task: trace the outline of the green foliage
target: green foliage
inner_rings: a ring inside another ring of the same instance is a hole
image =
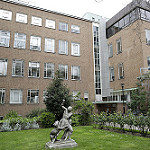
[[[55,120],[55,115],[53,113],[49,112],[43,112],[40,117],[40,119],[39,119],[43,127],[47,128],[52,126]]]
[[[47,111],[52,112],[54,114],[55,114],[56,119],[59,120],[62,118],[63,110],[61,105],[63,101],[64,100],[65,100],[64,105],[66,108],[70,105],[72,97],[73,96],[69,94],[69,90],[66,85],[65,86],[62,82],[62,78],[61,80],[58,76],[58,70],[55,74],[55,78],[54,78],[52,83],[47,87],[47,91],[45,97],[46,95],[45,102]]]
[[[41,114],[41,113],[45,112],[45,109],[35,108],[37,109],[33,109],[30,113],[26,115],[27,118],[31,118],[40,116]]]
[[[79,126],[80,124],[80,115],[76,114],[75,114],[71,117],[72,121],[72,126]]]
[[[6,115],[4,118],[5,119],[13,118],[17,118],[18,116],[17,112],[13,110],[10,110]]]

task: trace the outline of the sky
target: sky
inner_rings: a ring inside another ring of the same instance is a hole
[[[63,13],[79,17],[83,17],[83,15],[87,12],[93,13],[99,15],[103,17],[109,18],[113,17],[116,13],[126,6],[126,5],[132,1],[133,0],[28,0],[34,3],[34,5],[39,6],[37,7],[45,8],[49,10]],[[100,2],[95,2],[97,1],[102,1]]]

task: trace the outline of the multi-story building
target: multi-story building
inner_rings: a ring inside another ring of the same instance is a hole
[[[47,87],[54,77],[55,70],[60,70],[60,78],[62,78],[67,85],[73,95],[77,94],[80,90],[82,98],[83,97],[92,101],[96,100],[95,99],[94,72],[93,34],[92,21],[85,19],[40,8],[30,5],[7,0],[1,0],[0,3],[0,115],[3,116],[10,110],[16,110],[20,115],[24,116],[33,109],[38,108],[44,108],[43,97]]]

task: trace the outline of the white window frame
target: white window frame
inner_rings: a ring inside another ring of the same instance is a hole
[[[46,96],[47,90],[43,90],[43,104],[46,98]]]
[[[40,78],[38,77],[40,77],[40,63],[38,62],[29,62],[29,68],[28,77]],[[36,69],[36,75],[33,74],[33,69]]]
[[[74,33],[80,33],[80,26],[76,25],[71,25],[71,32]]]
[[[64,80],[68,80],[68,65],[59,64],[58,66],[59,70],[58,68],[59,72],[59,78]],[[63,69],[64,73],[64,77],[61,76],[61,69]]]
[[[24,75],[24,61],[22,60],[13,60],[12,65],[12,76],[23,77]],[[17,70],[16,67],[17,69],[16,64],[20,64],[19,68],[20,67],[21,67],[21,71],[19,75],[16,74]]]
[[[59,40],[59,54],[69,55],[68,54],[68,41],[63,40]]]
[[[52,63],[44,63],[44,78],[47,78],[54,79],[54,72],[55,74],[54,69],[54,64]],[[52,71],[51,72],[51,76],[48,76],[48,72],[47,74],[48,70]],[[49,65],[49,66],[48,67],[48,65]]]
[[[0,9],[0,19],[9,20],[9,21],[12,20],[12,12],[7,10]]]
[[[27,48],[26,47],[26,34],[20,33],[15,33],[14,38],[14,48],[23,49]]]
[[[20,89],[11,89],[10,92],[10,104],[22,104],[23,94],[22,90]],[[19,99],[15,99],[15,94],[18,94],[17,97]]]
[[[0,46],[5,47],[9,47],[10,36],[10,32],[8,31],[0,30]]]
[[[37,26],[42,26],[42,18],[34,16],[32,16],[31,20],[31,24]]]
[[[45,50],[44,51],[46,52],[55,53],[55,39],[47,38],[45,38]]]
[[[54,20],[46,19],[45,26],[46,28],[55,29],[55,21]]]
[[[80,66],[71,66],[71,80],[81,80],[80,70]],[[75,78],[75,76],[79,77],[77,78]],[[76,75],[76,74],[77,74],[78,75]]]
[[[116,47],[117,47],[117,54],[119,54],[122,53],[122,43],[121,43],[121,38],[116,41]],[[120,43],[120,44],[119,43]],[[119,45],[118,44],[119,44]]]
[[[59,22],[59,29],[60,31],[64,31],[68,32],[68,24],[63,22]]]
[[[146,44],[149,45],[150,45],[150,30],[146,29],[145,28],[146,40]]]
[[[121,64],[118,64],[118,73],[119,79],[124,79],[124,67],[123,63],[119,63]],[[121,70],[120,71],[120,69],[121,69]],[[121,74],[120,75],[120,73],[121,73]]]
[[[0,88],[1,95],[0,96],[0,104],[4,104],[5,103],[5,99],[6,91],[4,88]]]
[[[114,71],[114,67],[109,67],[110,73],[110,81],[114,81],[115,79]]]
[[[72,42],[71,45],[71,55],[76,56],[80,56],[80,43],[78,43]]]
[[[84,98],[85,100],[89,100],[89,93],[88,92],[84,92]]]
[[[39,102],[39,90],[29,89],[28,88],[27,95],[27,104],[38,104]],[[34,92],[35,93],[38,95],[35,95],[33,98],[31,97]],[[33,100],[33,101],[32,102],[32,100]],[[33,93],[32,93],[32,92],[33,92]]]
[[[34,35],[30,36],[30,50],[34,50],[41,51],[41,37],[39,36],[32,36]]]
[[[25,14],[20,13],[16,13],[16,22],[25,23],[26,25],[27,21],[27,15]]]
[[[111,42],[108,46],[109,54],[109,58],[113,57],[113,46]]]
[[[7,59],[0,59],[0,76],[6,76],[7,74],[7,66],[8,62]]]

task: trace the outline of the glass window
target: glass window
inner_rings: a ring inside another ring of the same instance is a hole
[[[5,89],[0,88],[0,104],[4,104],[5,100]]]
[[[29,91],[28,89],[27,103],[34,104],[35,103],[39,103],[39,90],[34,90],[30,89]]]
[[[59,64],[59,78],[61,79],[68,80],[68,65],[65,65]]]
[[[110,72],[110,81],[114,81],[115,79],[114,71],[114,67],[111,67],[109,68]]]
[[[125,16],[124,19],[125,26],[129,24],[129,14]]]
[[[68,55],[68,42],[63,40],[59,40],[59,54],[64,54]]]
[[[7,59],[0,59],[0,76],[6,76],[7,74]]]
[[[118,65],[118,71],[119,79],[123,79],[124,77],[124,72],[123,63],[119,64]]]
[[[119,29],[122,29],[124,26],[124,18],[122,18],[119,22]]]
[[[8,31],[6,31],[0,30],[0,46],[7,47],[9,47],[10,36],[10,32]]]
[[[84,99],[87,100],[89,99],[89,93],[88,92],[84,92]]]
[[[29,62],[29,77],[40,77],[40,63],[38,62]]]
[[[20,60],[14,60],[12,66],[12,76],[23,76],[24,74],[24,62]]]
[[[1,9],[0,10],[0,19],[11,20],[12,20],[12,12],[10,11],[5,10]]]
[[[71,25],[71,32],[74,33],[80,33],[80,27],[76,25]]]
[[[54,53],[55,51],[55,40],[54,39],[46,38],[45,39],[45,51],[48,52]]]
[[[41,49],[41,37],[35,36],[31,36],[30,39],[30,49],[32,50],[36,50],[40,51]]]
[[[109,58],[113,57],[113,48],[112,43],[108,45],[109,54]]]
[[[117,50],[117,54],[120,54],[122,51],[121,39],[118,39],[116,42]]]
[[[53,80],[54,76],[54,64],[52,63],[44,63],[44,77],[47,78],[52,78]]]
[[[150,45],[150,30],[146,29],[145,31],[146,35],[146,44],[149,45]]]
[[[15,33],[14,44],[14,48],[25,49],[26,47],[26,35],[21,33]]]
[[[68,24],[67,23],[59,22],[59,30],[64,31],[68,31]]]
[[[150,69],[150,57],[147,57],[148,69],[149,71]]]
[[[31,20],[31,24],[38,26],[42,26],[42,18],[38,17],[32,16]]]
[[[16,22],[25,23],[27,23],[27,15],[19,13],[16,13]]]
[[[45,90],[43,90],[43,102],[45,102],[46,98],[47,91]]]
[[[80,66],[72,66],[71,69],[71,79],[74,80],[80,80]]]
[[[45,27],[52,29],[55,29],[55,21],[47,19],[46,18],[46,23]]]
[[[18,104],[22,103],[22,90],[16,89],[11,89],[10,92],[10,104]]]
[[[71,43],[71,55],[78,56],[80,56],[80,44],[78,43]]]

